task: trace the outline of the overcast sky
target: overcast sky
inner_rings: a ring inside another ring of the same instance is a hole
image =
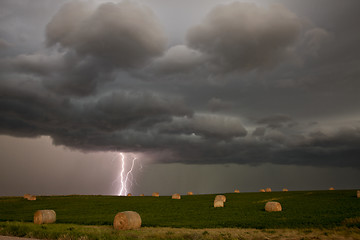
[[[38,194],[117,194],[119,190],[117,179],[121,168],[118,152],[126,153],[128,164],[136,157],[131,193],[137,194],[157,191],[163,194],[192,191],[199,193],[229,192],[238,187],[241,191],[256,191],[260,188],[269,187],[279,190],[284,187],[294,190],[338,188],[360,188],[360,32],[358,27],[360,2],[356,0],[258,0],[238,1],[204,0],[194,1],[160,0],[118,1],[96,0],[91,1],[1,0],[0,8],[0,195],[21,195],[27,192]]]

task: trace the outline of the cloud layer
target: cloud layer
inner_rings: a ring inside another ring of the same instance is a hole
[[[208,14],[202,24],[193,27],[188,31],[187,39],[190,46],[209,55],[211,59],[217,67],[223,68],[228,71],[239,70],[249,71],[256,69],[267,69],[276,65],[288,55],[291,47],[297,39],[301,30],[301,21],[297,16],[282,5],[272,5],[268,8],[260,7],[253,3],[234,2],[230,4],[217,6]]]
[[[88,4],[87,2],[74,1],[64,4],[61,8],[51,20],[48,24],[46,29],[47,45],[52,46],[58,43],[65,48],[73,49],[76,53],[82,57],[91,56],[104,62],[104,64],[119,68],[128,68],[141,66],[152,57],[161,55],[165,49],[166,39],[162,30],[153,12],[147,7],[128,1],[117,3],[104,3],[96,7]]]
[[[348,7],[348,17],[340,18],[331,11],[320,15],[311,14],[312,1],[304,1],[302,8],[293,3],[259,4],[239,2],[224,4],[208,2],[209,12],[196,18],[201,20],[192,23],[174,46],[168,43],[166,33],[176,30],[176,25],[165,25],[158,19],[164,19],[165,13],[141,3],[132,1],[94,3],[90,1],[66,1],[60,6],[54,3],[47,7],[52,16],[43,15],[41,31],[45,37],[39,43],[38,34],[16,36],[9,26],[20,22],[1,14],[0,35],[0,134],[22,137],[50,136],[55,144],[86,151],[129,151],[144,152],[156,162],[178,162],[192,164],[219,164],[224,163],[255,164],[270,163],[303,165],[360,167],[357,157],[360,150],[359,93],[359,53],[357,43],[360,37],[357,32],[344,32],[343,26],[349,24],[349,18],[358,19],[358,14],[350,10],[359,3],[354,1]],[[22,16],[20,29],[24,29],[26,24],[40,21],[42,14],[29,13]],[[5,1],[0,6],[20,12],[26,11],[21,1],[10,4]],[[335,11],[339,6],[333,0],[326,5]],[[164,5],[168,9],[172,9],[170,3]]]

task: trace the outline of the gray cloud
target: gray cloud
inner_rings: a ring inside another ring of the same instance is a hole
[[[243,137],[247,135],[247,131],[246,130],[241,123],[239,119],[232,117],[224,116],[209,114],[197,114],[190,118],[178,118],[174,119],[171,123],[164,126],[160,131],[173,134],[184,134],[191,135],[195,137],[198,136],[208,138],[213,138],[222,140],[231,139],[237,137]]]
[[[266,128],[262,127],[258,127],[253,131],[252,135],[254,136],[258,136],[260,137],[264,136],[265,132],[266,132]]]
[[[7,48],[11,46],[11,44],[10,44],[6,41],[0,38],[0,50]]]
[[[208,102],[208,108],[213,112],[217,112],[223,110],[225,110],[231,108],[232,105],[231,102],[225,101],[221,99],[217,98],[211,98]]]
[[[214,8],[206,17],[203,23],[192,28],[188,31],[187,38],[189,46],[200,51],[210,55],[215,65],[220,68],[228,71],[241,70],[249,71],[256,69],[268,69],[273,67],[288,55],[289,49],[296,41],[299,36],[302,25],[301,20],[292,12],[282,5],[272,5],[267,8],[251,3],[234,2],[230,4],[220,5]]]
[[[187,43],[179,38],[166,50],[166,41],[157,19],[149,8],[133,2],[90,4],[86,1],[71,1],[59,8],[51,7],[54,16],[41,18],[44,28],[36,30],[37,36],[45,33],[46,39],[39,40],[36,44],[18,48],[20,41],[11,41],[18,31],[11,32],[11,26],[15,19],[0,22],[0,37],[17,48],[2,49],[0,61],[0,134],[24,137],[51,136],[55,145],[61,145],[86,151],[132,151],[145,153],[156,162],[177,162],[189,164],[210,164],[233,163],[258,165],[266,162],[283,164],[360,167],[356,157],[359,151],[358,95],[359,53],[357,46],[359,37],[356,31],[348,31],[344,27],[353,21],[339,19],[335,13],[339,4],[332,0],[327,6],[333,10],[317,15],[311,14],[312,2],[308,0],[303,13],[296,2],[267,6],[238,2],[216,6],[214,0],[205,9],[212,9],[200,25],[194,25],[188,32]],[[38,21],[30,21],[37,12],[35,7],[26,15],[17,14],[21,21],[35,26]],[[166,17],[169,13],[170,3],[161,2]],[[167,24],[167,28],[176,32],[176,25]],[[186,11],[190,4],[178,2],[187,6],[176,10]],[[18,7],[25,11],[24,4],[17,0]],[[351,19],[359,19],[353,10]],[[42,5],[42,0],[33,6]]]
[[[273,128],[278,128],[283,127],[283,125],[287,123],[291,123],[293,121],[291,117],[286,115],[280,114],[276,114],[278,115],[267,116],[269,117],[262,118],[256,121],[259,124],[264,124],[268,126],[266,127]]]
[[[154,13],[146,6],[129,1],[118,3],[104,3],[97,5],[84,1],[69,1],[62,6],[46,26],[46,40],[48,49],[29,54],[21,54],[13,58],[7,58],[2,64],[6,71],[10,69],[19,73],[28,74],[40,78],[46,87],[56,93],[62,95],[87,96],[96,93],[101,85],[116,79],[116,72],[141,67],[148,63],[153,58],[161,55],[165,50],[166,38]]]
[[[90,5],[86,2],[74,1],[65,4],[47,25],[46,33],[48,45],[52,46],[57,43],[66,48],[74,49],[77,54],[84,56],[90,56],[101,59],[107,64],[120,68],[137,67],[142,65],[151,58],[162,54],[165,49],[166,39],[156,18],[150,8],[144,6],[130,1],[126,1],[118,3],[103,3],[96,7]]]
[[[194,70],[194,68],[199,67],[199,65],[203,63],[206,57],[201,53],[193,49],[189,49],[186,45],[177,45],[168,49],[163,56],[155,60],[149,70],[154,71],[158,74],[164,74],[187,73]]]

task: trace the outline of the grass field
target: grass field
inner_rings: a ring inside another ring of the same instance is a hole
[[[182,200],[173,200],[170,195],[157,198],[149,196],[143,197],[91,196],[38,196],[36,201],[28,201],[20,197],[0,197],[0,222],[9,221],[32,222],[34,211],[41,209],[54,209],[57,214],[57,223],[84,225],[112,225],[113,219],[117,212],[132,210],[140,213],[142,220],[142,226],[147,227],[198,228],[246,228],[265,229],[288,228],[296,229],[303,228],[331,228],[343,226],[360,228],[360,199],[356,199],[356,190],[339,190],[335,191],[309,191],[287,192],[255,193],[226,193],[227,201],[224,208],[213,208],[213,200],[216,195],[204,195],[182,196]],[[267,201],[279,201],[282,205],[284,211],[269,213],[264,211],[264,206]]]

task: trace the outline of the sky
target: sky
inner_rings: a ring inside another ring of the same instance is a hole
[[[245,1],[207,0],[192,1],[162,0],[73,0],[69,1],[29,0],[1,0],[0,8],[0,196],[14,196],[29,193],[40,195],[69,194],[91,194],[118,195],[120,188],[119,178],[122,168],[119,152],[125,153],[126,174],[135,158],[133,173],[129,175],[128,191],[134,194],[158,192],[162,195],[192,191],[199,194],[231,192],[235,189],[245,192],[257,191],[261,188],[299,190],[322,189],[360,189],[360,43],[360,33],[358,29],[360,2],[356,0],[251,0]]]

